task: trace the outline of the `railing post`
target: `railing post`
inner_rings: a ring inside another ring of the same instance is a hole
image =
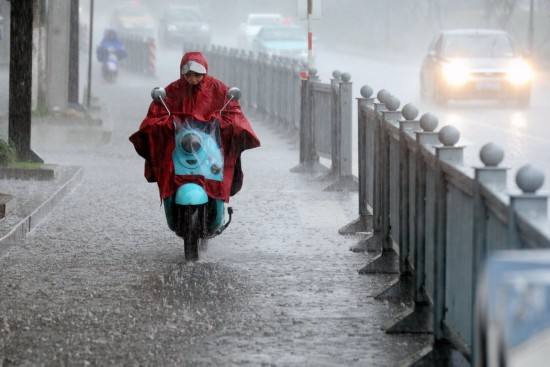
[[[444,323],[447,311],[446,296],[447,236],[447,204],[448,182],[443,171],[443,163],[461,166],[463,162],[463,153],[464,147],[455,147],[460,137],[459,130],[449,125],[442,128],[439,132],[439,138],[443,146],[435,146],[437,160],[436,164],[435,215],[434,237],[435,239],[434,260],[433,327],[434,339],[431,351],[412,365],[423,365],[430,362],[434,365],[448,365],[449,361],[456,359],[460,365],[465,365],[465,360],[450,340],[452,338]]]
[[[293,130],[295,131],[299,130],[299,125],[301,110],[300,112],[301,106],[300,98],[301,92],[300,93],[301,85],[301,78],[300,76],[301,68],[299,64],[296,64],[293,70],[292,79],[292,97],[293,109],[292,122]]]
[[[352,252],[361,252],[366,251],[373,252],[377,252],[381,250],[381,246],[380,237],[382,233],[381,209],[382,181],[382,174],[380,156],[381,158],[381,146],[380,115],[382,111],[388,111],[383,101],[388,91],[380,90],[377,94],[378,102],[373,102],[373,108],[372,119],[367,119],[366,123],[371,126],[373,147],[372,151],[373,181],[373,189],[372,214],[373,230],[371,234],[350,248]]]
[[[380,232],[375,231],[367,244],[367,249],[372,248],[381,247],[381,253],[379,256],[359,270],[359,274],[380,273],[393,274],[398,273],[398,256],[393,247],[393,242],[391,236],[390,213],[390,139],[387,124],[396,123],[402,118],[401,112],[397,111],[400,103],[396,98],[390,95],[385,95],[379,92],[378,97],[383,99],[385,104],[389,110],[380,112],[378,120],[379,141],[378,145],[379,163],[377,167],[380,171],[379,173],[380,207]]]
[[[369,164],[372,165],[372,147],[368,137],[368,120],[368,110],[373,108],[375,99],[372,97],[373,91],[371,87],[364,85],[360,91],[361,97],[357,99],[358,119],[357,123],[358,135],[358,188],[359,192],[358,199],[358,209],[359,217],[350,223],[339,229],[339,233],[344,235],[355,234],[359,232],[366,232],[372,229],[372,213],[369,212],[368,205],[368,193],[372,188],[372,175],[369,176]],[[372,172],[372,167],[370,167],[370,172]],[[371,153],[369,155],[369,148]]]
[[[531,165],[528,164],[521,167],[516,174],[516,183],[523,193],[510,195],[509,216],[508,215],[509,245],[510,248],[524,248],[529,246],[523,242],[518,234],[518,215],[537,225],[546,223],[547,219],[548,203],[548,195],[544,194],[537,194],[537,191],[543,186],[544,180],[544,174],[540,171]]]
[[[399,231],[398,235],[399,249],[399,279],[386,289],[374,298],[378,300],[387,300],[402,303],[409,303],[413,301],[414,280],[412,274],[412,267],[409,261],[411,241],[411,231],[409,219],[411,215],[410,210],[412,203],[410,203],[410,193],[414,187],[411,183],[410,175],[412,174],[411,169],[410,151],[408,139],[408,135],[421,128],[419,121],[415,120],[418,115],[418,109],[411,104],[407,104],[402,110],[402,114],[405,119],[399,121],[399,214]]]
[[[447,243],[447,205],[448,183],[442,169],[442,162],[458,165],[462,165],[463,161],[463,147],[454,147],[460,137],[459,131],[452,126],[448,125],[439,130],[439,138],[443,146],[435,146],[436,156],[438,159],[436,166],[436,192],[435,233],[434,280],[434,337],[436,341],[444,339],[445,335],[443,327],[446,311],[446,285]]]
[[[331,87],[331,100],[332,104],[331,113],[331,168],[328,175],[332,177],[338,177],[340,172],[340,163],[339,159],[340,153],[339,138],[341,126],[340,115],[340,84],[342,81],[342,73],[338,70],[334,70],[330,81]]]
[[[498,145],[491,143],[487,143],[480,149],[480,159],[485,167],[475,167],[474,193],[473,191],[474,206],[473,237],[472,284],[473,294],[477,295],[478,280],[481,274],[482,267],[488,256],[488,251],[487,236],[489,211],[483,193],[483,189],[489,189],[497,195],[505,192],[506,188],[507,168],[502,167],[498,167],[504,157],[504,151]],[[475,342],[475,327],[473,324],[472,329],[471,340]],[[476,355],[476,343],[472,343],[472,355]],[[476,297],[472,297],[472,309],[475,309]]]
[[[425,145],[431,146],[438,143],[438,134],[434,132],[438,124],[437,117],[429,113],[424,113],[420,119],[420,127],[424,130],[415,132],[416,139],[415,162],[415,208],[414,212],[415,240],[415,253],[413,297],[414,302],[412,311],[407,312],[399,317],[397,321],[386,329],[387,333],[391,334],[408,333],[429,334],[433,332],[433,308],[426,291],[426,213],[427,209],[426,204],[427,165],[422,151]]]
[[[336,108],[337,118],[331,122],[334,127],[335,138],[332,147],[333,152],[332,157],[332,164],[337,164],[333,172],[336,177],[337,181],[326,188],[325,191],[358,191],[358,183],[352,172],[352,88],[351,75],[348,73],[342,73],[340,82],[335,85],[338,89],[336,104]]]
[[[315,125],[313,119],[313,103],[312,82],[318,80],[315,69],[310,69],[309,78],[302,81],[301,92],[301,102],[300,131],[300,156],[299,164],[290,170],[294,173],[304,173],[315,174],[325,172],[326,168],[319,163],[319,156],[317,152],[315,141]]]
[[[399,237],[400,259],[400,274],[410,274],[411,270],[411,265],[409,261],[411,241],[410,238],[412,229],[409,226],[410,208],[412,204],[410,201],[411,197],[410,192],[414,187],[411,183],[411,175],[415,173],[411,169],[410,151],[409,144],[407,139],[410,134],[420,130],[420,122],[415,120],[419,113],[417,108],[411,104],[407,104],[402,108],[402,113],[405,120],[399,121],[400,135],[400,201],[400,233]]]

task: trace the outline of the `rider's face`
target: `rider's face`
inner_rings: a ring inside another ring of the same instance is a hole
[[[204,74],[200,74],[192,71],[189,71],[189,72],[183,75],[185,79],[189,84],[193,85],[197,85],[203,80],[204,76]]]

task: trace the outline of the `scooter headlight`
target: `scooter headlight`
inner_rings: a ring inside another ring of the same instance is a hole
[[[185,153],[190,154],[196,153],[200,150],[202,146],[200,137],[198,135],[194,134],[187,134],[182,138],[181,143],[181,145]]]

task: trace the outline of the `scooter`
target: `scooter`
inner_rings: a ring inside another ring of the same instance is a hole
[[[106,56],[105,60],[102,65],[102,73],[104,80],[111,83],[115,83],[118,73],[118,69],[119,57],[117,51],[112,47],[108,47],[106,50]]]
[[[168,227],[184,240],[184,250],[186,260],[197,260],[199,256],[199,249],[206,245],[207,240],[221,234],[230,224],[233,212],[232,208],[228,206],[227,211],[229,216],[228,221],[224,223],[225,204],[223,200],[216,199],[209,197],[204,187],[195,183],[185,183],[178,188],[175,194],[171,197],[164,199],[164,208]],[[174,125],[175,130],[175,148],[172,154],[172,159],[176,175],[185,175],[202,176],[207,179],[223,182],[224,163],[219,122],[214,120],[207,123],[197,121],[185,116],[177,116],[172,114],[165,103],[166,93],[164,89],[156,87],[152,90],[151,95],[154,100],[162,103]],[[232,88],[228,91],[227,100],[221,112],[230,101],[239,99],[241,95],[239,88]]]

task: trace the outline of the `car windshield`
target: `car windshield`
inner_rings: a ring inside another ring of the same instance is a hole
[[[259,16],[255,17],[250,18],[248,23],[251,25],[257,26],[274,25],[280,24],[281,20],[281,16]]]
[[[266,41],[300,41],[306,39],[306,33],[299,28],[289,27],[281,27],[279,28],[266,28],[261,31],[259,35],[260,38]]]
[[[478,34],[472,34],[470,35],[447,35],[443,43],[442,55],[446,57],[487,58],[496,58],[511,57],[515,55],[509,37],[503,34],[492,34],[488,35]]]
[[[176,20],[180,21],[191,22],[195,21],[196,22],[201,21],[202,19],[201,15],[196,11],[191,9],[173,9],[167,14],[167,18],[172,21]]]

